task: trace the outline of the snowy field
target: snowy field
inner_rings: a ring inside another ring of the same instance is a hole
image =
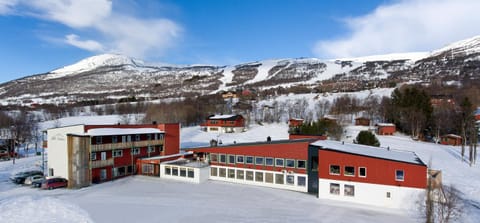
[[[282,190],[212,181],[201,184],[191,184],[157,178],[141,176],[129,177],[77,190],[61,189],[46,191],[13,184],[7,179],[13,174],[23,170],[39,168],[41,161],[40,155],[18,159],[14,165],[9,161],[0,162],[0,222],[191,222],[333,222],[403,222],[421,222],[415,206],[405,211],[317,199],[314,195]],[[444,183],[453,185],[460,190],[465,201],[465,213],[459,222],[474,223],[480,219],[480,170],[479,166],[471,167],[460,159],[459,147],[445,146],[414,141],[405,136],[397,135],[393,136],[378,136],[383,147],[389,146],[394,149],[415,151],[427,164],[431,160],[433,168],[442,170]],[[210,139],[220,139],[224,144],[239,143],[253,141],[265,141],[267,136],[271,136],[273,140],[288,138],[287,124],[278,124],[252,125],[248,132],[232,134],[214,134],[202,132],[199,127],[183,128],[181,134],[181,144],[183,148],[198,146],[207,146]],[[346,134],[355,136],[363,127],[349,127]],[[62,120],[67,124],[80,123],[73,120]],[[108,122],[116,123],[113,118]]]

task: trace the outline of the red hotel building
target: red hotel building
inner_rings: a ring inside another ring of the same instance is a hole
[[[87,186],[93,183],[97,183],[137,173],[138,168],[136,164],[136,159],[153,156],[162,156],[175,154],[179,153],[180,124],[147,124],[145,125],[78,125],[49,129],[47,131],[48,143],[48,160],[49,176],[60,176],[68,179],[69,188],[77,188]]]

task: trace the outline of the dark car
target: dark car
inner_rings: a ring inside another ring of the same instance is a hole
[[[54,178],[50,178],[43,181],[41,187],[43,189],[49,189],[49,190],[62,187],[67,187],[68,183],[68,182],[65,178],[55,177]]]
[[[42,179],[38,180],[32,181],[32,187],[36,188],[40,188],[42,185],[43,181],[47,180],[45,179]]]
[[[32,171],[28,171],[20,172],[14,175],[10,178],[12,182],[16,183],[17,184],[23,184],[26,178],[30,176],[39,175],[43,175],[43,173],[42,171],[34,170],[30,170]]]

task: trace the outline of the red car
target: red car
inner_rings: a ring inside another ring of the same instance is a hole
[[[67,187],[68,183],[68,181],[64,178],[54,177],[56,178],[50,178],[43,181],[41,187],[43,189],[49,189],[49,190],[62,187]]]

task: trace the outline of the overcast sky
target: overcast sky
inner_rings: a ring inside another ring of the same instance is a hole
[[[462,39],[480,35],[480,0],[341,0],[198,0],[112,0],[0,0],[0,64],[0,83],[34,74],[47,72],[90,56],[105,53],[116,53],[131,56],[145,61],[178,64],[206,64],[227,65],[266,59],[308,57],[328,59],[406,52],[430,51]]]

